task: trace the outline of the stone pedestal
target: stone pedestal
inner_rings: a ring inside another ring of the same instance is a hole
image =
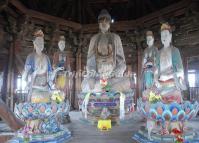
[[[149,140],[148,137],[148,133],[147,129],[143,126],[142,126],[139,131],[132,136],[132,139],[138,143],[174,143],[175,141],[175,137],[172,135],[160,135],[162,134],[152,132],[151,135],[152,140]],[[183,139],[185,139],[185,143],[187,141],[190,141],[186,143],[198,143],[199,141],[199,137],[198,137],[196,132],[192,129],[188,129],[190,130],[185,131],[183,135]]]

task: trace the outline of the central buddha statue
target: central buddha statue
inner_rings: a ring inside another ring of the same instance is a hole
[[[87,74],[82,82],[82,92],[79,96],[79,104],[81,109],[84,114],[85,118],[89,119],[94,122],[98,121],[102,119],[110,119],[114,122],[119,122],[119,120],[128,117],[125,115],[131,115],[130,113],[134,111],[133,96],[133,91],[130,87],[130,77],[124,77],[124,73],[126,69],[126,63],[121,40],[117,34],[110,32],[111,17],[107,10],[102,10],[99,15],[98,18],[99,27],[100,31],[91,38],[87,58],[87,64],[86,68]]]
[[[83,82],[82,83],[82,88],[83,92],[87,92],[90,91],[95,92],[99,92],[101,91],[100,84],[100,79],[103,78],[107,79],[113,91],[119,91],[123,92],[129,90],[130,88],[130,81],[128,78],[124,78],[123,75],[126,69],[126,63],[124,54],[121,40],[119,36],[117,34],[110,32],[109,28],[110,30],[111,17],[107,10],[102,10],[98,17],[98,20],[100,32],[95,35],[91,38],[87,57],[87,75]]]

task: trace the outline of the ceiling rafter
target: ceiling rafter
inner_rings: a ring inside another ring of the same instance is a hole
[[[117,31],[124,31],[128,30],[135,29],[137,26],[146,24],[147,23],[158,23],[159,21],[159,17],[164,16],[177,16],[182,14],[185,13],[186,9],[191,1],[192,0],[183,0],[179,2],[167,7],[160,10],[147,15],[142,17],[135,20],[123,21],[115,22],[112,27],[114,29]],[[76,22],[70,21],[60,18],[46,14],[32,10],[26,8],[23,4],[18,1],[20,0],[10,0],[9,2],[23,13],[24,13],[33,18],[35,18],[42,19],[42,20],[50,22],[55,23],[61,26],[66,26],[71,28],[75,31],[91,32],[95,32],[98,31],[98,25],[96,24],[87,24],[83,25]],[[79,3],[79,5],[80,7],[81,3]]]
[[[108,1],[106,0],[88,0],[88,3],[91,4],[95,4],[106,3]],[[130,1],[128,0],[109,0],[111,4],[112,3],[122,3]]]
[[[120,31],[132,30],[141,25],[147,24],[151,25],[160,23],[159,18],[163,16],[167,18],[171,17],[172,16],[177,16],[181,15],[185,13],[188,6],[190,5],[191,1],[192,0],[184,0],[177,3],[167,7],[160,10],[147,15],[142,17],[135,20],[124,21],[120,21],[116,22],[111,26],[113,30]],[[98,31],[98,24],[87,24],[82,26],[82,31],[86,33],[94,32]]]
[[[26,8],[20,1],[16,0],[10,0],[9,2],[23,13],[29,15],[31,17],[40,19],[50,22],[55,23],[59,25],[64,25],[69,27],[76,31],[80,30],[82,26],[81,25],[81,24],[71,21],[66,20],[62,18],[60,18],[46,14],[36,11],[29,9]]]

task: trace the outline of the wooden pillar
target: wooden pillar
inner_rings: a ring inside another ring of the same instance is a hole
[[[74,75],[75,65],[74,67],[75,63],[75,60],[73,56],[73,52],[71,50],[67,49],[66,52],[68,64],[70,65],[71,72],[72,72],[70,76],[69,83],[70,81],[69,90],[67,91],[67,95],[69,95],[69,99],[71,104],[72,109],[74,108],[75,100],[75,79]]]
[[[184,77],[185,79],[184,78],[187,88],[188,91],[189,89],[188,76],[188,58],[186,55],[183,59],[185,60],[183,60],[184,72]],[[188,98],[185,100],[190,100],[190,95],[188,94],[186,98]]]
[[[82,76],[81,78],[82,74],[82,71],[81,62],[82,64],[81,59],[82,57],[81,48],[79,48],[77,53],[76,56],[76,69],[75,84],[75,107],[76,109],[80,108],[78,106],[78,94],[80,94],[81,90],[81,82],[82,78],[81,80]]]
[[[137,76],[136,79],[136,91],[135,100],[134,100],[136,107],[137,105],[137,100],[141,95],[141,69],[142,55],[142,49],[140,41],[137,37],[136,39],[137,47],[137,69],[136,73],[137,71],[136,76]]]
[[[10,46],[9,52],[8,67],[7,85],[7,90],[6,103],[10,108],[12,111],[14,108],[14,99],[13,101],[14,97],[14,79],[15,81],[14,74],[14,51],[15,43],[15,39],[13,39],[13,41]]]

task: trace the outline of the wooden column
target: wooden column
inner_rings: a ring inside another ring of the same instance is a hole
[[[72,73],[70,77],[70,82],[69,91],[67,91],[68,96],[69,94],[69,98],[71,105],[72,109],[74,108],[75,100],[75,81],[74,72],[76,67],[75,66],[75,58],[73,57],[73,53],[72,51],[67,49],[66,51],[68,64],[70,65],[71,71]]]
[[[82,57],[81,48],[79,48],[76,55],[76,69],[75,84],[75,108],[79,109],[77,108],[79,108],[78,105],[78,94],[80,94],[81,88],[81,82],[82,78],[81,80],[82,76],[81,78],[82,74],[81,59]]]
[[[187,88],[188,91],[189,89],[188,76],[188,57],[183,56],[185,57],[183,58],[184,60],[183,59],[184,72],[184,76],[185,80],[184,78]],[[186,98],[188,98],[185,100],[190,100],[190,95],[188,94]]]
[[[9,52],[8,67],[7,85],[7,92],[6,103],[10,108],[11,110],[15,109],[13,108],[14,104],[14,100],[13,102],[14,96],[14,79],[15,81],[14,76],[14,51],[15,43],[15,39],[13,39],[13,41],[10,46]]]
[[[137,76],[136,79],[136,89],[135,100],[134,100],[136,107],[137,105],[137,100],[141,95],[141,81],[140,83],[141,79],[141,69],[142,55],[142,50],[141,43],[138,37],[136,37],[137,51],[137,69],[136,73],[137,71],[136,76]]]

